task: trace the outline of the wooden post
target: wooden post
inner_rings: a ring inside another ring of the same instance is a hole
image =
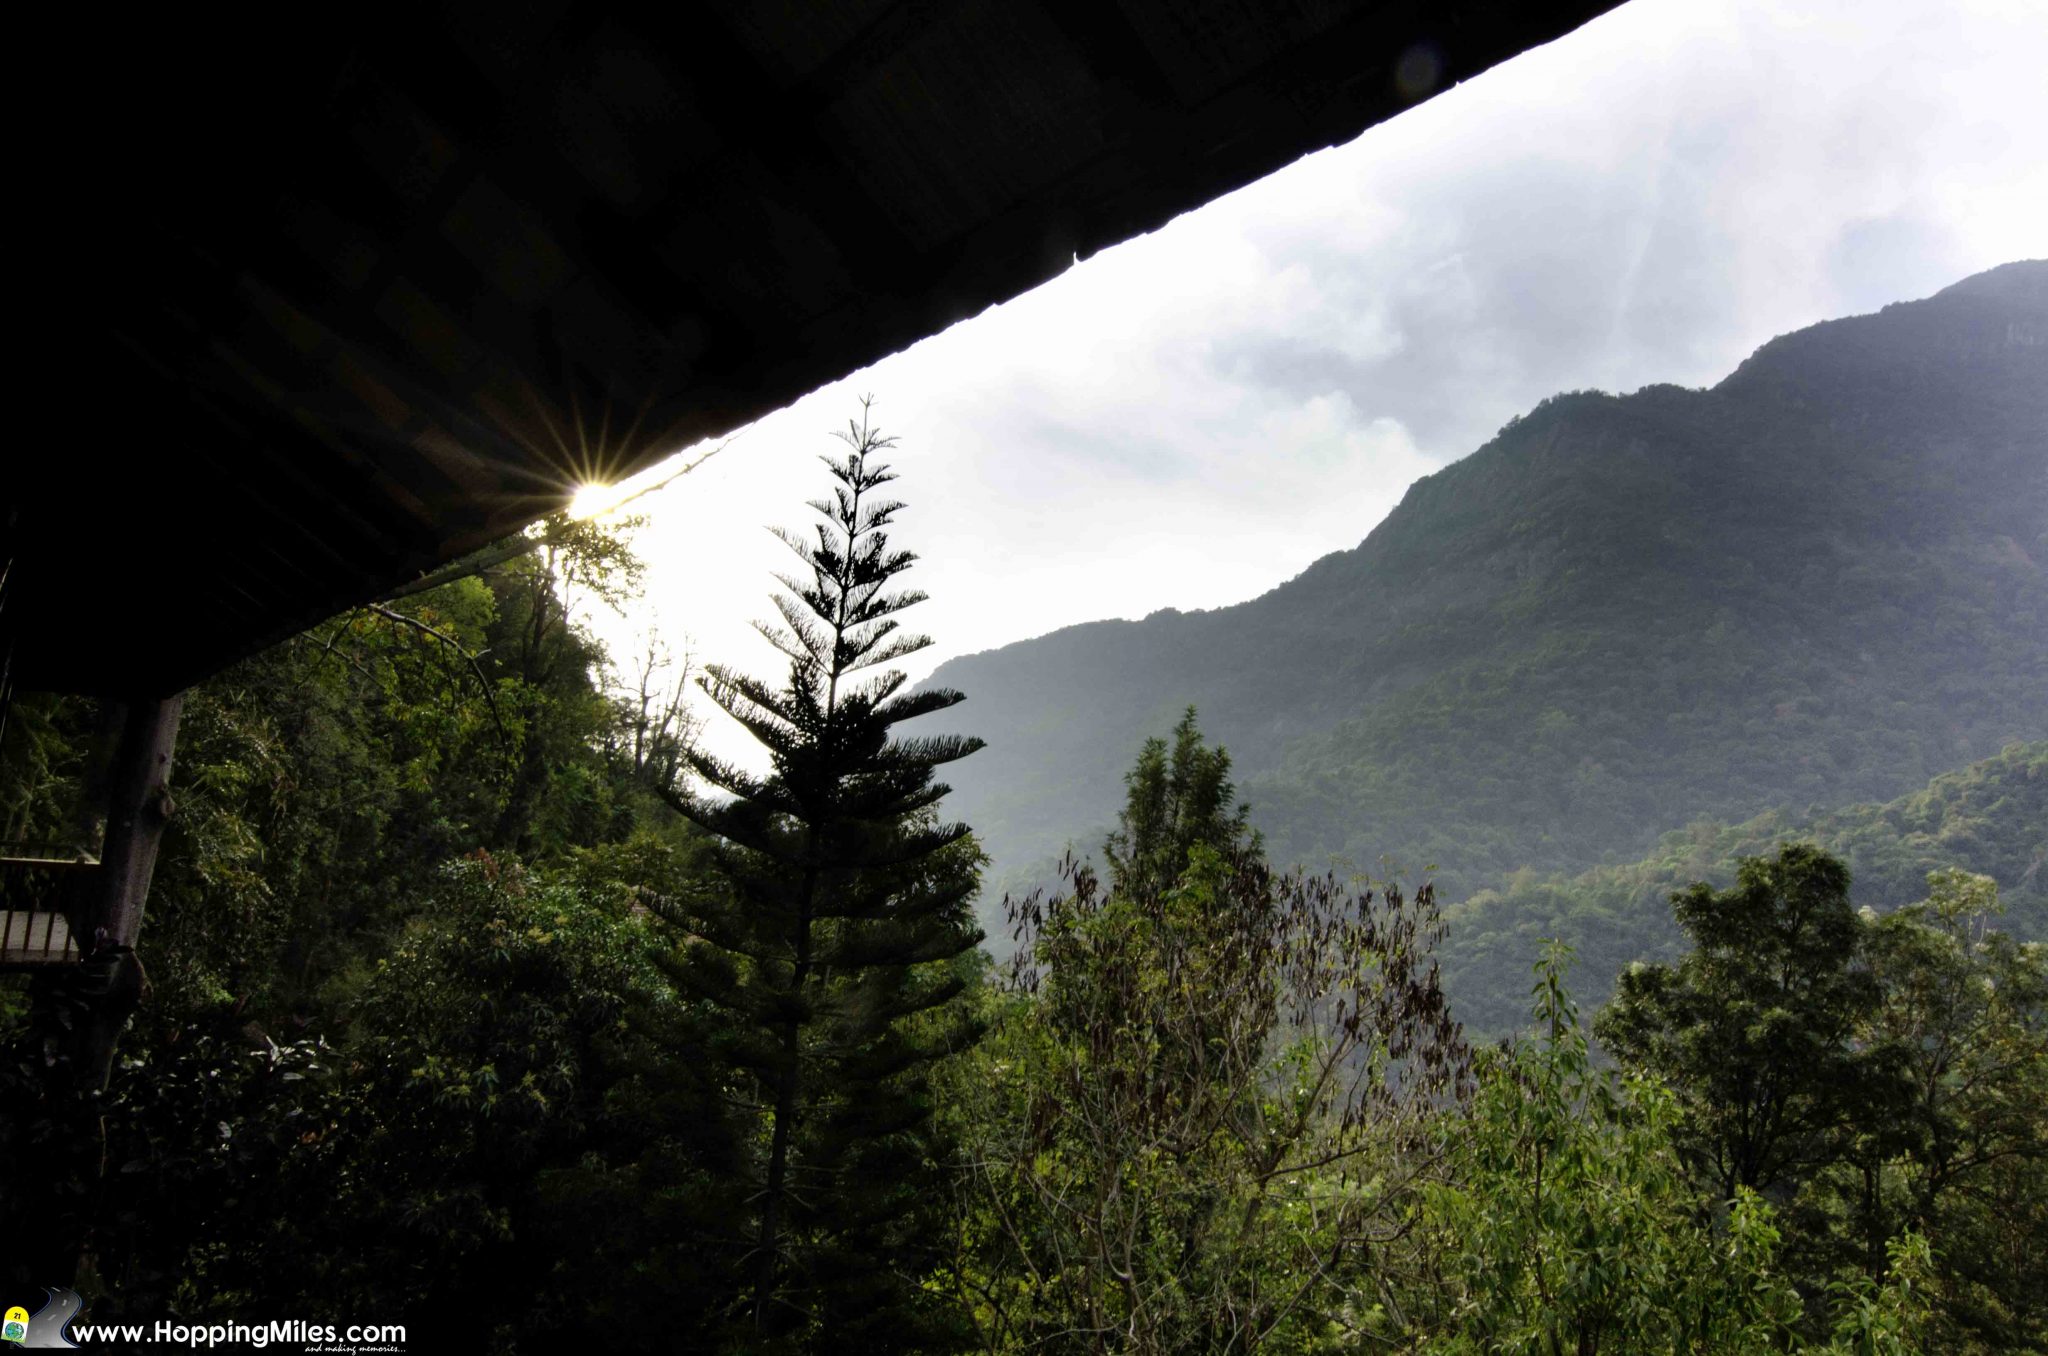
[[[135,702],[124,709],[108,778],[107,820],[99,870],[99,890],[79,944],[91,954],[81,965],[78,989],[84,1011],[72,1034],[74,1070],[83,1087],[104,1087],[108,1081],[119,1034],[143,996],[144,976],[135,951],[160,840],[173,808],[169,782],[183,695]]]
[[[108,817],[101,855],[102,892],[97,927],[105,930],[104,943],[132,948],[139,935],[144,907],[162,834],[173,808],[169,787],[174,746],[182,708],[183,694],[129,705],[108,778]]]

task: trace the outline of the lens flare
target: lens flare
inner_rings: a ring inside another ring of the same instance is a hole
[[[624,484],[592,483],[578,485],[568,507],[568,514],[573,520],[584,520],[600,516],[618,505],[630,491]]]

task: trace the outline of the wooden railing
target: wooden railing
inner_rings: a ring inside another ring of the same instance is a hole
[[[0,971],[77,963],[91,947],[91,917],[100,864],[85,856],[38,855],[26,850],[19,855],[0,856]]]

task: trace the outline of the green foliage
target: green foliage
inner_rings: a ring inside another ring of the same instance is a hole
[[[683,894],[702,887],[690,857],[645,836],[546,874],[480,853],[442,868],[393,950],[341,985],[337,1044],[303,1034],[281,1043],[229,1008],[136,1033],[106,1095],[88,1112],[56,1105],[32,1069],[14,1065],[0,1079],[17,1111],[0,1145],[58,1183],[83,1184],[34,1211],[49,1242],[44,1270],[76,1260],[81,1238],[97,1238],[97,1265],[80,1283],[104,1319],[250,1318],[256,1314],[370,1312],[400,1315],[431,1334],[452,1314],[483,1316],[459,1328],[465,1347],[508,1350],[527,1340],[566,1340],[600,1317],[631,1347],[684,1349],[719,1338],[718,1306],[705,1298],[741,1292],[733,1255],[705,1247],[742,1203],[735,1148],[708,1110],[723,1094],[706,1051],[716,1025],[669,990],[654,962],[651,917],[629,903],[644,892]]]
[[[1482,1056],[1471,1113],[1455,1128],[1453,1168],[1428,1194],[1423,1248],[1431,1263],[1402,1317],[1409,1326],[1437,1334],[1424,1349],[1445,1352],[1747,1353],[1781,1348],[1800,1309],[1799,1297],[1776,1266],[1779,1236],[1770,1211],[1747,1187],[1738,1187],[1724,1225],[1712,1228],[1671,1138],[1680,1118],[1673,1095],[1654,1079],[1596,1068],[1563,981],[1570,949],[1553,945],[1539,965],[1534,1008],[1536,1037],[1520,1037]]]
[[[483,855],[451,865],[390,956],[380,959],[350,1005],[349,1056],[358,1073],[336,1137],[348,1156],[335,1206],[379,1242],[353,1259],[363,1295],[445,1303],[471,1289],[481,1294],[504,1284],[539,1173],[580,1153],[598,1116],[607,1061],[622,1036],[630,996],[650,982],[633,919],[595,906],[578,891],[534,881],[516,868]]]
[[[1540,877],[1530,870],[1445,910],[1450,932],[1443,954],[1447,985],[1467,1026],[1486,1033],[1508,1030],[1520,1017],[1509,1001],[1521,967],[1547,934],[1572,942],[1592,983],[1602,985],[1636,959],[1673,960],[1683,940],[1669,909],[1670,895],[1697,880],[1733,881],[1738,858],[1772,854],[1788,842],[1809,842],[1847,863],[1854,875],[1858,903],[1885,912],[1921,899],[1928,872],[1955,866],[1995,878],[2005,903],[2004,930],[2020,940],[2048,937],[2048,742],[2011,745],[1997,756],[1944,776],[1895,801],[1803,816],[1772,812],[1733,826],[1702,823],[1664,836],[1654,854],[1636,863],[1600,867],[1573,877]]]
[[[967,908],[982,862],[963,825],[938,823],[932,809],[946,791],[933,770],[976,751],[980,741],[943,737],[891,740],[893,725],[954,706],[961,694],[935,689],[906,695],[900,670],[858,681],[854,675],[917,651],[929,640],[900,634],[895,615],[924,596],[886,590],[916,557],[889,548],[885,529],[901,506],[876,493],[894,478],[874,455],[892,445],[864,420],[847,432],[848,454],[827,463],[835,483],[831,498],[812,503],[822,518],[815,540],[780,534],[809,570],[775,599],[783,624],[760,629],[792,662],[783,690],[713,667],[706,687],[713,699],[768,749],[773,771],[764,779],[700,754],[690,765],[731,801],[675,797],[677,807],[721,841],[711,857],[728,890],[652,906],[690,938],[667,966],[680,992],[723,1012],[729,1028],[711,1052],[728,1069],[738,1115],[758,1148],[734,1166],[756,1190],[734,1225],[752,1232],[748,1305],[756,1347],[800,1344],[826,1332],[840,1350],[888,1350],[943,1342],[950,1317],[920,1285],[935,1226],[928,1068],[971,1042],[977,1033],[961,996],[967,981],[956,961],[980,940]]]
[[[1771,858],[1744,859],[1733,890],[1715,892],[1702,883],[1673,897],[1674,913],[1694,947],[1676,966],[1641,964],[1623,973],[1614,1001],[1599,1014],[1595,1031],[1624,1062],[1670,1081],[1686,1110],[1684,1142],[1695,1167],[1725,1201],[1742,1188],[1762,1192],[1795,1179],[1837,1151],[1841,1135],[1894,1091],[1891,1078],[1855,1040],[1879,1000],[1876,981],[1862,963],[1863,927],[1849,900],[1847,868],[1808,845],[1793,845]]]
[[[1260,838],[1247,829],[1248,807],[1234,801],[1229,755],[1222,747],[1203,745],[1194,708],[1190,705],[1174,730],[1171,756],[1163,739],[1147,740],[1125,779],[1127,794],[1118,829],[1109,835],[1104,848],[1116,889],[1129,893],[1150,893],[1169,886],[1186,865],[1194,845],[1206,844],[1224,854],[1260,851]]]
[[[1762,1188],[1784,1206],[1785,1264],[1805,1295],[1809,1333],[1830,1305],[1855,1321],[1835,1334],[1840,1350],[1900,1350],[1902,1326],[1945,1351],[1984,1352],[2039,1346],[2048,1328],[2037,1237],[2048,1205],[2048,953],[1999,932],[1996,883],[1955,869],[1930,873],[1927,899],[1883,916],[1849,908],[1847,869],[1811,847],[1790,846],[1771,859],[1744,859],[1737,889],[1716,893],[1703,884],[1674,896],[1675,912],[1696,947],[1675,966],[1640,966],[1629,971],[1596,1028],[1629,1068],[1669,1079],[1682,1115],[1672,1130],[1700,1187],[1718,1201],[1744,1188]]]
[[[992,999],[995,1033],[947,1082],[966,1163],[955,1260],[946,1277],[992,1350],[1246,1351],[1314,1346],[1343,1331],[1359,1269],[1377,1240],[1396,1234],[1417,1182],[1431,1173],[1429,1106],[1462,1090],[1465,1052],[1428,963],[1435,916],[1426,890],[1411,902],[1394,889],[1351,894],[1330,877],[1275,876],[1230,817],[1222,751],[1203,751],[1191,717],[1183,725],[1181,766],[1214,769],[1190,797],[1160,793],[1168,771],[1160,749],[1147,750],[1128,782],[1129,808],[1113,855],[1123,866],[1107,891],[1087,868],[1070,863],[1061,895],[1012,902],[1022,946],[1005,996]]]
[[[64,848],[75,848],[89,826],[82,791],[91,773],[90,733],[96,721],[97,703],[36,693],[12,695],[0,733],[0,843],[19,849],[33,847],[65,856]]]
[[[1882,1283],[1861,1275],[1831,1285],[1837,1314],[1830,1343],[1822,1350],[1826,1356],[1916,1356],[1927,1349],[1923,1337],[1929,1320],[1925,1292],[1933,1261],[1926,1240],[1912,1234],[1891,1240],[1887,1248],[1888,1268]]]
[[[465,1348],[661,1351],[1253,1351],[1998,1351],[2048,1348],[2048,952],[2048,743],[2039,680],[2048,659],[2042,352],[2005,341],[2039,311],[1993,286],[1777,341],[1715,391],[1560,396],[1413,492],[1363,544],[1242,608],[1093,625],[949,667],[1003,743],[963,773],[981,838],[938,819],[935,773],[978,741],[898,737],[895,726],[960,699],[862,675],[922,646],[896,629],[909,554],[887,548],[881,437],[858,425],[767,635],[793,663],[782,689],[715,669],[709,689],[770,751],[765,777],[696,756],[679,663],[649,652],[617,672],[576,610],[633,598],[640,566],[616,527],[554,519],[477,567],[326,622],[191,692],[144,947],[153,986],[105,1095],[70,1092],[45,1077],[16,980],[0,982],[0,1198],[24,1220],[0,1281],[78,1280],[100,1319],[463,1314]],[[1444,961],[1463,1013],[1500,1030],[1541,936],[1576,938],[1596,982],[1642,957],[1599,1026],[1625,1068],[1595,1062],[1551,951],[1540,968],[1534,1032],[1471,1060],[1444,1001],[1435,896],[1270,869],[1232,778],[1256,792],[1268,834],[1288,856],[1436,863],[1460,904]],[[32,696],[17,702],[0,753],[0,830],[40,844],[90,839],[96,704]],[[1115,815],[1102,877],[1069,861],[1055,894],[1019,906],[1014,968],[991,984],[967,911],[991,843],[1012,867]],[[1826,813],[1757,809],[1884,796],[1999,747],[2005,752],[1897,800]],[[1204,744],[1191,699],[1240,755]]]
[[[587,525],[536,528],[548,546],[505,562],[493,574],[456,580],[393,605],[345,613],[196,687],[186,698],[174,776],[177,803],[158,862],[146,926],[152,978],[172,1008],[251,999],[261,1014],[307,1010],[321,987],[401,929],[429,866],[481,847],[549,857],[628,835],[657,809],[636,784],[634,769],[609,766],[599,750],[619,713],[598,686],[599,647],[571,622],[564,589],[617,598],[639,569],[616,534]]]
[[[71,1276],[99,1313],[136,1316],[205,1310],[211,1296],[248,1296],[250,1262],[270,1256],[308,1262],[303,1204],[291,1192],[289,1168],[307,1136],[318,1137],[328,1118],[337,1057],[320,1038],[297,1034],[280,1043],[244,1024],[232,1012],[214,1012],[145,1027],[127,1040],[106,1093],[86,1094],[44,1079],[35,1050],[16,1043],[0,1066],[0,1092],[9,1110],[0,1120],[0,1170],[10,1216],[21,1222],[5,1255],[9,1290],[35,1284],[34,1276]]]
[[[1813,1179],[1799,1203],[1814,1267],[1876,1275],[1887,1266],[1887,1253],[1909,1234],[1934,1241],[1940,1250],[1920,1263],[1919,1292],[1943,1351],[2006,1350],[2048,1344],[2048,1263],[2030,1243],[2048,1223],[2048,948],[2017,942],[1995,926],[2001,909],[1992,880],[1953,869],[1929,874],[1927,899],[1868,921],[1867,951],[1883,998],[1859,1037],[1866,1050],[1902,1075],[1889,1115],[1867,1119],[1836,1161]]]
[[[566,594],[616,598],[637,567],[610,529],[551,524],[489,571],[342,616],[234,667],[187,694],[173,786],[176,803],[157,865],[142,944],[150,988],[105,1098],[83,1102],[45,1084],[18,977],[0,979],[0,1025],[10,1117],[0,1119],[0,1191],[14,1209],[47,1222],[44,1260],[5,1258],[9,1285],[79,1276],[105,1316],[248,1315],[250,1302],[428,1307],[511,1274],[539,1280],[552,1263],[538,1212],[557,1160],[589,1152],[614,1129],[599,1110],[633,1042],[611,1030],[623,1006],[659,1007],[664,987],[640,954],[638,889],[689,893],[701,839],[641,785],[643,768],[606,759],[606,746],[631,746],[635,715],[600,689],[599,647],[571,621]],[[32,696],[16,702],[0,762],[0,798],[19,837],[62,842],[87,834],[79,794],[101,756],[95,703]],[[509,861],[490,888],[438,873],[444,861],[495,846],[534,748],[545,771],[516,832],[554,869],[537,885]],[[669,753],[688,736],[672,720],[660,737]]]
[[[560,845],[586,846],[600,839],[609,827],[608,805],[591,803],[593,789],[604,784],[593,766],[593,738],[612,716],[609,703],[590,678],[603,659],[601,647],[573,621],[575,602],[586,597],[617,610],[639,593],[644,567],[621,538],[638,520],[603,523],[554,517],[534,529],[539,548],[513,559],[491,576],[491,588],[501,620],[490,653],[500,712],[519,734],[517,749],[489,840],[529,855]]]

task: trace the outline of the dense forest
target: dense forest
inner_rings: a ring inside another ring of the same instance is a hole
[[[1268,594],[1230,608],[1082,625],[943,665],[932,681],[972,693],[959,728],[989,739],[988,753],[958,771],[956,811],[975,825],[1001,880],[1039,881],[1069,842],[1087,852],[1114,816],[1116,779],[1145,736],[1165,733],[1189,703],[1238,760],[1256,823],[1282,860],[1434,869],[1447,900],[1503,886],[1516,871],[1571,872],[1638,859],[1676,826],[1890,799],[2014,743],[2048,735],[2048,261],[2013,263],[1875,314],[1827,322],[1770,342],[1713,389],[1563,394],[1530,411],[1473,454],[1420,481],[1358,547],[1326,557]]]
[[[1775,810],[1733,826],[1704,822],[1664,836],[1653,853],[1635,864],[1599,867],[1576,876],[1540,878],[1530,870],[1446,909],[1449,936],[1443,949],[1446,983],[1468,1028],[1503,1031],[1521,1020],[1517,981],[1530,952],[1552,937],[1576,946],[1588,991],[1607,982],[1636,959],[1673,959],[1684,942],[1668,908],[1671,895],[1698,880],[1729,882],[1742,858],[1769,854],[1791,841],[1818,844],[1851,867],[1859,904],[1886,913],[1924,897],[1928,873],[1954,867],[1995,880],[2004,908],[2003,930],[2025,940],[2048,939],[2048,743],[2017,745],[1890,803],[1854,806],[1806,818]]]
[[[909,685],[896,665],[929,642],[901,628],[914,556],[894,546],[889,442],[862,418],[845,429],[765,633],[789,662],[772,678],[599,644],[588,610],[627,604],[643,583],[629,522],[550,520],[439,582],[332,619],[207,681],[187,694],[167,833],[140,949],[148,987],[104,1090],[65,1067],[61,985],[0,977],[0,1193],[10,1221],[0,1273],[10,1305],[71,1283],[99,1322],[398,1321],[412,1350],[800,1352],[1995,1352],[2048,1346],[2048,950],[2040,945],[2043,745],[1977,746],[2040,714],[2039,634],[2008,620],[2039,601],[2039,516],[1970,555],[1928,524],[1954,497],[1896,524],[1896,551],[1801,575],[1854,536],[1855,495],[1835,496],[1831,526],[1758,513],[1809,588],[1917,560],[1956,604],[1897,624],[1944,628],[1979,671],[1966,681],[1924,654],[1854,672],[1890,704],[1811,790],[1911,781],[1995,754],[1893,803],[1709,824],[1718,791],[1660,821],[1687,825],[1636,867],[1504,878],[1490,893],[1447,888],[1480,876],[1292,866],[1305,853],[1169,683],[1144,704],[1174,714],[1161,736],[1064,771],[1105,825],[1037,891],[1002,894],[979,822],[946,787],[994,756],[972,683]],[[1414,814],[1469,828],[1423,768],[1458,769],[1486,737],[1536,767],[1599,764],[1651,703],[1757,657],[1765,623],[1737,617],[1717,636],[1694,616],[1634,640],[1669,649],[1669,671],[1594,689],[1622,724],[1522,731],[1415,716]],[[108,713],[87,700],[21,695],[0,744],[0,812],[9,842],[86,844]],[[1800,707],[1843,659],[1822,636],[1790,669],[1759,670],[1764,728],[1701,719],[1665,747],[1674,787],[1723,739],[1727,785],[1806,741],[1862,730],[1860,708]],[[1575,640],[1518,667],[1408,682],[1412,713],[1459,690],[1530,702],[1574,701]],[[1499,595],[1461,612],[1462,579],[1402,615],[1416,652],[1498,621]],[[708,757],[683,694],[692,680],[765,748],[764,772]],[[1512,471],[1601,396],[1539,410],[1478,458],[1482,475]],[[1580,855],[1524,852],[1549,829],[1498,825],[1480,861],[1560,872]],[[1598,857],[1637,851],[1671,803],[1643,791]],[[1571,561],[1538,579],[1593,608],[1603,588]],[[2038,391],[2000,398],[2015,466]],[[1608,791],[1579,800],[1581,845],[1614,828]],[[1461,500],[1475,517],[1533,499],[1527,484]],[[1960,291],[1955,333],[1971,339],[1989,275]],[[2005,505],[1982,514],[2034,512],[2022,470]],[[1749,475],[1788,463],[1763,433]],[[1740,534],[1730,519],[1655,531]],[[1783,575],[1754,576],[1767,613]],[[1763,780],[1745,806],[1790,794]]]

